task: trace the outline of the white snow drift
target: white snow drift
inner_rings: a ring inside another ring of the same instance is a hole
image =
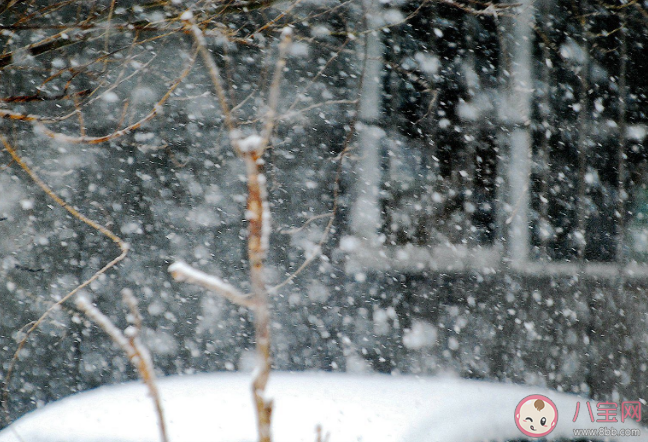
[[[555,403],[559,413],[557,427],[546,439],[573,438],[573,429],[606,427],[626,430],[641,428],[634,422],[592,423],[586,408],[586,398],[539,388],[450,378],[376,375],[356,375],[321,373],[273,373],[269,386],[269,393],[274,400],[273,440],[277,442],[312,442],[316,440],[316,428],[320,425],[324,436],[328,433],[330,442],[366,441],[371,442],[443,442],[500,441],[523,438],[514,421],[514,410],[519,401],[531,394],[543,394]],[[152,404],[144,387],[136,382],[122,385],[102,387],[95,390],[78,394],[48,405],[21,418],[0,433],[0,442],[151,442],[159,440],[158,428]],[[247,442],[256,440],[255,418],[251,399],[249,374],[218,373],[164,378],[159,383],[172,442]],[[641,430],[641,436],[611,438],[636,442],[648,441],[648,431]],[[581,404],[578,422],[572,422],[578,400]],[[590,401],[595,414],[596,401]]]

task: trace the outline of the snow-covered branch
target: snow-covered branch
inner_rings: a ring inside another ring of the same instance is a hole
[[[178,261],[169,266],[168,270],[175,280],[199,285],[212,291],[217,293],[233,303],[250,308],[254,308],[256,304],[255,300],[241,292],[232,285],[224,281],[220,278],[206,273],[194,268],[183,262]]]
[[[129,360],[135,367],[140,377],[148,389],[156,410],[160,432],[162,442],[168,442],[167,430],[160,396],[156,381],[152,359],[148,350],[139,339],[139,334],[141,330],[141,316],[137,307],[137,301],[130,290],[126,289],[121,293],[131,312],[129,320],[133,325],[129,327],[123,332],[105,315],[84,296],[77,297],[76,306],[89,318],[102,328],[109,336],[124,352]]]
[[[133,357],[134,353],[122,331],[115,326],[110,319],[106,316],[85,297],[80,295],[77,298],[75,303],[78,308],[89,318],[105,331],[108,335],[127,355],[129,359]]]

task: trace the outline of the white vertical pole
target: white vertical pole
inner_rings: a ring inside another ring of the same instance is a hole
[[[366,48],[359,48],[361,56],[360,63],[366,51],[367,58],[361,93],[359,112],[358,138],[360,158],[356,165],[357,182],[356,189],[356,199],[351,215],[351,226],[355,235],[374,244],[378,243],[378,234],[381,223],[381,211],[379,197],[381,174],[380,148],[385,132],[377,126],[380,118],[382,87],[381,73],[383,69],[383,46],[381,40],[380,31],[368,33],[366,41]],[[367,14],[366,18],[369,29],[378,29],[380,22],[376,14],[380,14],[380,3],[375,0],[363,0],[364,8]]]
[[[512,127],[509,140],[510,146],[510,157],[508,173],[510,215],[509,213],[508,252],[513,266],[523,265],[529,257],[530,235],[529,225],[530,183],[532,152],[530,127],[531,117],[531,103],[533,92],[532,63],[532,52],[534,11],[531,0],[522,0],[519,12],[511,21],[509,47],[511,60],[510,67],[510,79],[508,91],[507,121]]]

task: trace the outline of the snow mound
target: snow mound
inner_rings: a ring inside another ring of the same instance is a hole
[[[451,378],[437,378],[406,376],[335,374],[330,373],[272,373],[268,394],[274,399],[273,440],[277,442],[314,442],[318,425],[331,442],[443,442],[500,441],[523,438],[514,421],[514,411],[519,401],[532,394],[543,394],[554,402],[559,412],[558,424],[547,440],[562,438],[573,439],[573,428],[640,428],[633,422],[591,423],[584,404],[588,399],[544,389]],[[158,442],[159,436],[153,406],[144,387],[136,382],[115,386],[108,386],[75,395],[48,405],[19,419],[0,433],[0,442]],[[256,440],[255,414],[252,405],[249,375],[234,373],[216,373],[165,378],[159,381],[171,442],[251,442]],[[640,436],[612,439],[639,442],[648,440],[646,430]],[[572,422],[578,400],[582,404],[577,422]]]

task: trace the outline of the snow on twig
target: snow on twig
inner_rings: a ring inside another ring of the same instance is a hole
[[[131,311],[131,316],[128,321],[134,323],[123,332],[105,315],[84,296],[78,296],[76,300],[76,306],[89,318],[105,331],[108,335],[124,352],[137,371],[139,376],[146,386],[153,401],[158,419],[158,423],[162,442],[169,442],[165,420],[159,392],[156,381],[152,359],[148,350],[139,339],[139,333],[141,329],[141,316],[137,307],[137,301],[130,290],[126,289],[121,292],[125,302]]]
[[[256,304],[254,299],[245,295],[233,286],[220,278],[206,273],[194,268],[183,262],[178,261],[169,266],[168,270],[176,281],[187,282],[201,286],[217,293],[233,303],[250,308],[254,308]]]
[[[169,271],[176,280],[190,282],[212,290],[238,305],[254,309],[255,334],[258,365],[253,380],[253,395],[256,408],[259,442],[271,442],[271,429],[272,401],[266,397],[265,392],[272,365],[270,341],[270,312],[268,304],[268,293],[264,272],[264,263],[268,249],[271,230],[271,218],[264,167],[263,155],[269,144],[276,123],[281,81],[286,62],[286,57],[291,42],[292,30],[289,26],[282,31],[278,57],[268,94],[266,111],[262,118],[263,126],[261,131],[241,139],[241,134],[226,95],[221,73],[209,49],[202,30],[196,22],[190,10],[180,16],[186,28],[192,35],[211,79],[221,108],[232,147],[244,160],[246,171],[248,194],[245,216],[248,222],[248,258],[250,265],[250,278],[253,296],[249,297],[221,279],[193,268],[183,262],[176,262],[169,267]]]
[[[89,318],[105,331],[108,335],[127,355],[129,359],[134,356],[132,349],[122,331],[117,328],[107,316],[106,316],[85,297],[80,295],[76,300],[76,306]]]
[[[243,139],[239,140],[238,149],[239,147],[240,152],[245,153],[249,152],[258,151],[261,145],[263,140],[258,134],[253,134]]]

